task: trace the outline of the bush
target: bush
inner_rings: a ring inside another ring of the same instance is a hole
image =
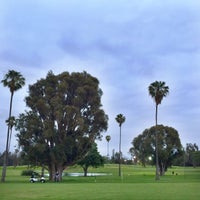
[[[30,176],[34,173],[35,176],[39,176],[39,173],[36,172],[32,170],[23,170],[21,174],[23,176]]]

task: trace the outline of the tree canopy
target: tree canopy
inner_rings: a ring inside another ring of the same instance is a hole
[[[122,115],[124,114],[118,114],[115,119],[119,125],[121,127],[123,123],[124,123],[126,118],[124,118],[126,117]]]
[[[104,159],[99,153],[97,148],[97,144],[95,143],[94,143],[91,148],[89,152],[80,160],[78,161],[78,165],[79,165],[83,168],[84,172],[84,176],[87,176],[88,169],[90,166],[93,167],[97,168],[98,166],[102,166],[104,163]]]
[[[48,166],[50,177],[53,180],[54,173],[57,171],[61,174],[64,168],[68,165],[73,164],[87,153],[96,139],[101,139],[102,133],[107,130],[107,125],[108,117],[102,108],[101,101],[102,91],[99,87],[99,82],[97,79],[86,72],[78,73],[72,73],[64,72],[58,75],[54,75],[53,72],[49,72],[45,78],[38,81],[34,84],[29,86],[29,96],[26,97],[26,103],[30,110],[20,114],[16,124],[17,135],[19,143],[25,155],[27,155],[32,162],[37,162],[37,164]]]
[[[199,166],[200,164],[200,153],[198,145],[196,143],[192,144],[193,143],[188,143],[186,144],[185,155],[185,164],[188,166]]]
[[[143,133],[134,138],[132,142],[133,147],[129,150],[133,157],[134,156],[145,166],[146,163],[150,163],[149,162],[150,157],[152,160],[152,164],[156,164],[155,139],[157,133],[158,141],[158,159],[160,175],[164,175],[165,171],[167,171],[167,168],[171,166],[174,159],[175,159],[183,153],[183,149],[180,140],[178,132],[174,128],[166,126],[161,125],[157,125],[143,131]]]

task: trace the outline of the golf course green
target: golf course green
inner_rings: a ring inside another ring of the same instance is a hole
[[[172,167],[167,171],[165,176],[160,177],[159,181],[155,181],[155,168],[151,166],[146,167],[131,165],[122,165],[122,176],[118,177],[118,165],[108,164],[98,168],[89,168],[89,173],[103,173],[108,175],[100,176],[90,176],[86,177],[78,176],[67,176],[68,173],[82,172],[81,168],[77,166],[70,167],[65,170],[64,173],[62,182],[50,182],[42,183],[38,182],[32,183],[28,182],[30,177],[25,176],[21,176],[23,170],[27,170],[26,166],[21,167],[21,166],[15,168],[11,167],[7,167],[7,175],[5,183],[0,183],[0,200],[26,200],[30,199],[49,200],[81,200],[134,200],[132,199],[139,200],[143,199],[146,200],[200,200],[200,168],[184,167]],[[41,169],[36,167],[34,170],[39,173]]]

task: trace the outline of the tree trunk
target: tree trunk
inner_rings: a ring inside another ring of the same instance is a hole
[[[54,163],[52,163],[48,166],[49,176],[49,181],[54,181],[55,179],[55,174],[56,172]]]
[[[88,167],[83,167],[84,173],[84,177],[88,176],[87,175]]]
[[[158,109],[158,104],[156,104],[156,110],[155,117],[155,121],[156,123],[155,123],[157,127],[157,122]]]
[[[62,178],[63,168],[61,163],[60,166],[59,164],[57,168],[58,176],[58,181],[62,181]]]
[[[5,182],[6,172],[8,161],[9,146],[10,142],[9,140],[11,139],[10,136],[10,128],[8,123],[7,133],[6,148],[4,157],[4,161],[3,165],[2,174],[1,182]],[[10,103],[9,114],[9,118],[10,120],[12,109],[12,105],[13,97],[14,93],[12,91],[11,93]]]
[[[165,174],[165,166],[162,162],[160,168],[160,176],[164,176]]]
[[[156,158],[156,178],[154,179],[159,180],[160,180],[159,173],[159,167],[158,158],[159,160],[158,155],[158,138],[157,123],[157,116],[158,108],[158,104],[156,104],[156,113],[155,117],[156,123],[156,130],[155,137],[155,141],[156,145],[155,143]]]
[[[42,165],[41,176],[44,177],[44,168],[45,168],[43,163]]]
[[[119,147],[119,176],[121,176],[121,156],[122,158],[121,151],[121,124],[120,127],[120,134]]]

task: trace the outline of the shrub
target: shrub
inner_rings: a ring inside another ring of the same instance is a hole
[[[34,173],[35,176],[39,176],[39,173],[36,172],[32,170],[23,170],[21,174],[23,176],[30,176]]]

